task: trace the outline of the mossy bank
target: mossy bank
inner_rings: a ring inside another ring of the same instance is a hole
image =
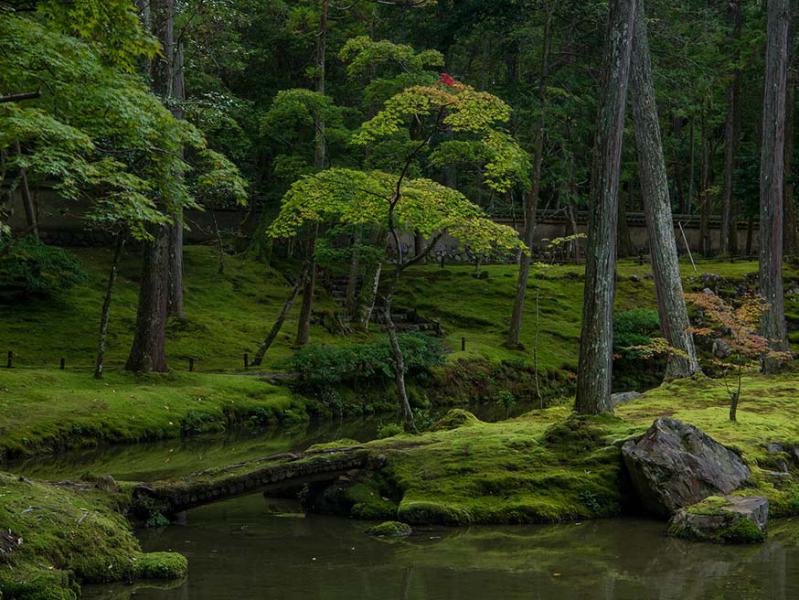
[[[19,600],[71,600],[79,597],[81,583],[127,581],[138,579],[172,579],[184,577],[187,572],[187,558],[175,553],[143,553],[126,519],[118,510],[127,504],[126,494],[108,480],[59,485],[42,483],[0,473],[0,597]]]

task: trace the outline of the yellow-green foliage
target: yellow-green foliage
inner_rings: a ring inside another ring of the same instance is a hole
[[[0,559],[0,592],[16,599],[75,599],[79,591],[76,582],[96,582],[127,581],[137,578],[178,578],[186,575],[187,563],[183,556],[171,553],[144,554],[124,517],[114,509],[115,495],[93,489],[90,483],[77,487],[62,487],[30,481],[0,472],[0,530],[3,534],[2,544],[5,551]]]

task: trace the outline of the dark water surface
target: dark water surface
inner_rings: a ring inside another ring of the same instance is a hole
[[[191,568],[187,580],[161,588],[146,585],[85,588],[85,598],[92,600],[179,600],[233,599],[334,600],[357,599],[392,600],[455,600],[574,598],[633,599],[755,598],[774,599],[799,598],[799,522],[780,522],[767,545],[728,547],[682,542],[664,537],[663,523],[631,519],[551,526],[475,527],[464,529],[422,529],[409,539],[375,540],[363,534],[367,524],[329,517],[270,514],[270,502],[260,496],[251,496],[191,511],[185,524],[141,533],[145,550],[175,550],[187,554]]]

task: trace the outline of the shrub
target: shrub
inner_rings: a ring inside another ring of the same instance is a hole
[[[63,249],[41,243],[32,237],[27,237],[17,243],[11,251],[0,260],[0,300],[7,301],[22,297],[47,297],[61,290],[67,289],[85,280],[86,275],[77,259]]]
[[[658,312],[651,309],[635,309],[617,314],[614,319],[614,352],[626,358],[636,358],[636,352],[630,348],[636,347],[649,346],[654,338],[660,336],[660,324]]]
[[[327,386],[346,383],[390,381],[394,378],[393,366],[389,344],[387,339],[372,343],[337,346],[315,346],[305,347],[297,353],[293,360],[293,365],[306,385],[317,386]],[[444,363],[444,350],[438,339],[416,333],[400,335],[399,338],[407,372],[411,374],[421,372]]]

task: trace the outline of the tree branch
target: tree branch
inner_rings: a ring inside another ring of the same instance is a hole
[[[0,103],[4,103],[15,102],[26,100],[39,98],[41,94],[40,90],[35,92],[29,92],[9,95],[7,96],[0,96]]]

